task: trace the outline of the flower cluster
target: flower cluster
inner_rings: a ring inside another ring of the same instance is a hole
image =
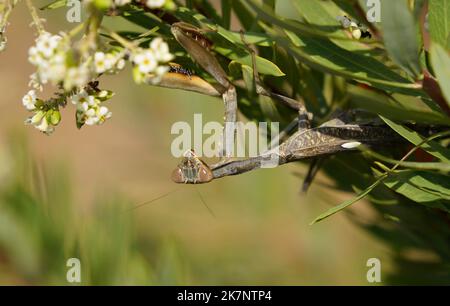
[[[73,104],[77,107],[76,115],[77,125],[79,128],[84,125],[101,125],[108,119],[113,115],[106,106],[102,105],[104,101],[105,101],[111,98],[113,94],[112,92],[104,90],[95,90],[91,88],[85,88],[76,94],[72,96],[71,100]]]
[[[60,121],[59,107],[66,105],[66,99],[76,92],[81,92],[72,97],[72,101],[82,100],[83,94],[80,90],[87,87],[90,82],[101,74],[113,74],[123,69],[125,65],[124,52],[113,50],[105,52],[100,51],[85,54],[76,48],[67,34],[52,35],[46,31],[39,35],[34,46],[29,49],[29,62],[36,67],[36,72],[31,75],[30,87],[34,88],[23,97],[23,103],[27,110],[36,113],[26,121],[45,133],[49,135]],[[106,100],[113,96],[108,92],[100,91],[99,97],[95,96],[96,100],[87,107],[81,103],[77,103],[77,126],[99,124],[112,115],[105,107],[99,107],[98,99]],[[58,98],[53,98],[47,101],[39,100],[36,96],[36,90],[42,91],[45,84],[57,86],[64,91]],[[55,111],[59,119],[55,120]]]
[[[37,70],[30,76],[31,80],[29,85],[32,89],[22,99],[23,105],[28,111],[34,113],[25,121],[46,134],[52,133],[61,120],[60,107],[65,107],[70,100],[76,107],[76,123],[79,128],[85,125],[100,125],[113,115],[103,103],[113,96],[112,92],[98,89],[97,79],[104,74],[116,74],[124,68],[128,59],[134,66],[133,75],[137,83],[147,83],[156,84],[169,69],[167,63],[175,57],[170,53],[168,45],[160,38],[153,39],[148,48],[137,47],[135,43],[129,42],[115,34],[118,42],[122,44],[121,47],[103,44],[97,33],[88,33],[79,41],[72,41],[76,31],[69,34],[62,32],[56,35],[45,31],[40,24],[38,28],[40,34],[36,39],[34,45],[29,49],[28,56],[29,61]],[[55,97],[45,100],[40,99],[36,96],[38,91],[43,91],[43,87],[48,84],[54,86],[59,89]],[[170,0],[148,0],[145,4],[152,8],[158,8],[172,1]],[[128,4],[133,1],[121,0],[108,1],[117,6]]]
[[[169,48],[166,42],[164,42],[162,38],[157,37],[151,41],[149,48],[146,49],[138,48],[132,51],[131,60],[134,65],[133,75],[137,83],[147,82],[152,84],[156,84],[160,82],[162,76],[171,68],[166,64],[175,57],[170,53]]]
[[[66,75],[68,71],[67,62],[67,58],[70,48],[70,39],[63,33],[60,35],[53,35],[47,32],[43,32],[36,40],[36,44],[30,48],[28,54],[28,61],[36,67],[36,73],[32,74],[30,85],[36,89],[42,90],[42,86],[49,83],[55,86],[66,79]],[[88,78],[88,74],[84,74],[81,81],[79,76],[76,81],[80,83]],[[73,70],[70,75],[73,76]]]
[[[109,74],[117,73],[125,67],[125,61],[122,54],[118,52],[111,52],[107,53],[101,52],[96,52],[94,56],[94,68],[96,73],[98,74],[111,73]]]
[[[28,118],[25,122],[26,124],[30,124],[42,132],[46,134],[50,134],[54,131],[54,127],[60,123],[61,117],[58,106],[56,104],[48,103],[44,101],[37,98],[35,90],[31,90],[23,97],[22,102],[26,109],[34,112],[34,115]]]
[[[36,40],[36,44],[29,49],[29,59],[30,63],[36,66],[36,73],[31,76],[31,86],[37,89],[41,89],[43,85],[50,83],[53,85],[62,85],[66,91],[82,87],[99,74],[108,73],[115,73],[124,68],[125,65],[124,54],[115,51],[107,52],[96,52],[93,56],[82,54],[76,54],[76,50],[73,49],[71,41],[67,34],[53,35],[47,32],[43,32]]]

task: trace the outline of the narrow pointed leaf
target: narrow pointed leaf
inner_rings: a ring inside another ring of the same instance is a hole
[[[419,59],[419,45],[416,25],[414,20],[413,13],[408,9],[407,0],[383,0],[381,3],[381,10],[383,37],[387,51],[394,62],[405,70],[410,76],[415,78],[420,74],[421,70]]]
[[[430,35],[432,40],[449,49],[450,49],[450,0],[429,0],[429,14],[428,12],[429,20],[428,19]]]
[[[416,146],[420,144],[424,139],[421,135],[414,131],[408,128],[394,122],[382,116],[380,116],[383,121],[399,134],[407,140]],[[444,162],[450,163],[450,150],[442,146],[438,143],[434,141],[429,141],[421,146],[421,148],[439,159]]]

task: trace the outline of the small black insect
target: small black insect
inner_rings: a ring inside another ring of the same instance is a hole
[[[182,74],[187,76],[190,78],[194,75],[193,72],[188,69],[185,68],[180,65],[172,63],[168,65],[170,66],[169,72]]]
[[[96,92],[100,92],[100,89],[98,88],[99,84],[99,81],[92,81],[87,84],[87,88],[88,90]]]
[[[366,37],[370,39],[372,38],[372,34],[367,30],[361,30],[361,38],[366,38]]]
[[[350,29],[352,33],[352,35],[355,39],[368,38],[372,38],[372,35],[368,29],[361,23],[357,23],[353,21],[348,17],[344,15],[345,16],[338,16],[337,19],[345,29]]]

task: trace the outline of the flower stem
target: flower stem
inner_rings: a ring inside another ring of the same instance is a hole
[[[68,34],[70,38],[72,38],[78,34],[86,25],[84,22],[82,23],[81,23],[70,31]]]
[[[26,3],[29,11],[31,15],[33,20],[33,24],[35,25],[37,29],[39,34],[41,34],[44,32],[44,28],[42,24],[41,20],[38,14],[36,9],[31,2],[31,0],[26,0]]]
[[[91,49],[96,49],[98,30],[100,27],[103,17],[103,13],[100,11],[94,8],[91,9],[91,14],[87,22],[86,32],[86,36],[87,40],[86,40],[88,48]]]
[[[132,42],[128,40],[121,36],[117,33],[104,27],[101,28],[106,31],[111,37],[112,38],[121,44],[126,48],[132,50],[136,48],[136,45]]]
[[[9,16],[17,3],[18,3],[19,0],[13,0],[12,2],[8,1],[6,4],[2,4],[2,6],[0,6],[0,33],[6,27]],[[1,12],[2,10],[4,10],[2,15]]]

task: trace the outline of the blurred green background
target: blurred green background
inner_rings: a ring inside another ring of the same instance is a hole
[[[28,90],[28,77],[33,71],[27,60],[27,51],[35,39],[29,16],[22,2],[14,11],[7,31],[8,47],[0,56],[0,284],[35,284],[68,285],[66,261],[73,257],[81,259],[82,285],[98,284],[185,285],[366,285],[367,260],[373,257],[381,259],[383,276],[395,270],[390,249],[350,222],[345,213],[339,214],[322,223],[312,226],[308,225],[319,213],[353,195],[336,191],[332,181],[322,175],[318,177],[307,195],[298,193],[307,168],[301,165],[289,165],[277,169],[265,170],[219,180],[204,186],[177,186],[170,181],[170,174],[179,161],[171,156],[170,147],[173,137],[169,130],[175,121],[192,122],[194,113],[202,113],[205,121],[222,121],[223,108],[221,100],[191,93],[134,84],[129,69],[116,76],[104,77],[100,87],[117,92],[109,105],[114,117],[101,127],[86,127],[77,131],[72,104],[62,111],[63,119],[53,136],[48,137],[22,123],[28,114],[21,104],[22,97]],[[45,12],[47,30],[54,32],[73,27],[65,19],[65,9]],[[351,211],[368,220],[377,215],[364,201],[354,205]],[[168,193],[165,197],[136,209],[132,207]],[[215,218],[206,208],[201,199],[213,210]],[[34,1],[38,6],[49,1]]]

